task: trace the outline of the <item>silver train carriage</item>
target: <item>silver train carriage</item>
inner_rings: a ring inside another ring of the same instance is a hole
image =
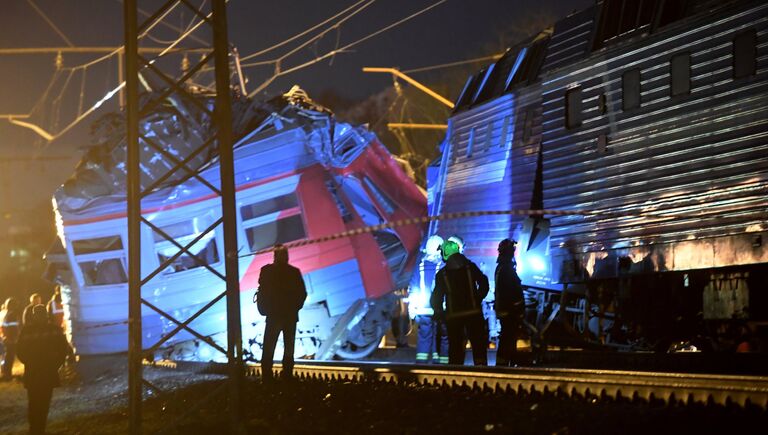
[[[721,319],[768,319],[768,251],[765,246],[768,227],[768,4],[761,1],[651,1],[605,0],[569,16],[518,45],[468,79],[451,116],[441,158],[433,163],[429,197],[430,214],[478,210],[543,209],[577,213],[572,215],[473,217],[434,223],[427,232],[444,238],[455,233],[466,241],[466,253],[493,279],[496,243],[509,236],[518,240],[517,265],[532,304],[538,306],[537,318],[529,319],[539,333],[554,319],[564,319],[577,335],[609,342],[637,340],[639,334],[658,344],[692,333],[704,323]],[[492,334],[496,323],[489,311]]]

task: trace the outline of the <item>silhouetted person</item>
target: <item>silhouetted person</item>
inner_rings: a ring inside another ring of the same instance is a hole
[[[442,245],[442,256],[446,263],[437,273],[435,277],[435,287],[430,300],[431,305],[438,320],[444,319],[447,327],[449,354],[449,364],[460,365],[464,363],[465,345],[465,338],[468,337],[472,347],[474,365],[487,365],[487,353],[488,335],[482,311],[482,302],[489,290],[488,279],[476,265],[459,252],[459,247],[456,242],[449,240]]]
[[[28,394],[28,418],[31,434],[44,434],[53,388],[60,385],[59,380],[58,370],[70,352],[70,348],[60,328],[49,323],[47,309],[42,305],[36,305],[30,312],[29,322],[23,327],[18,342],[18,358],[25,365],[23,381]]]
[[[5,352],[3,363],[0,369],[2,381],[8,381],[12,379],[12,372],[16,356],[17,343],[21,327],[21,318],[22,314],[20,305],[17,299],[11,297],[6,300],[2,314],[2,323],[0,323],[0,337],[3,341]]]
[[[282,245],[275,245],[274,262],[261,268],[259,279],[259,298],[265,310],[266,322],[262,360],[262,377],[266,380],[271,380],[274,353],[279,333],[283,333],[284,352],[283,359],[283,377],[288,378],[292,376],[294,361],[293,357],[295,340],[296,326],[298,319],[298,312],[302,308],[307,295],[304,282],[300,270],[288,263],[288,250]]]
[[[524,307],[523,291],[520,278],[517,274],[514,257],[515,249],[515,242],[506,238],[498,244],[498,252],[497,265],[495,273],[495,311],[501,327],[499,336],[496,366],[509,366],[517,350],[517,339],[523,325]]]
[[[42,297],[37,293],[32,293],[29,298],[30,303],[24,308],[22,316],[22,326],[26,324],[29,320],[33,307],[42,304]]]

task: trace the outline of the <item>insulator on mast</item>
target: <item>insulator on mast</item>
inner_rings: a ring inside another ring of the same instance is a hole
[[[61,52],[59,51],[56,56],[55,61],[55,68],[58,70],[62,68],[63,66],[63,56]]]
[[[186,73],[189,70],[190,66],[190,62],[187,53],[184,53],[181,63],[181,69],[182,73]]]

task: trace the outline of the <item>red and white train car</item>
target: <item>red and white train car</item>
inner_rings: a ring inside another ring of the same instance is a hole
[[[399,219],[421,217],[426,214],[426,194],[409,178],[374,134],[366,129],[335,121],[330,113],[304,103],[293,96],[235,144],[235,168],[243,338],[247,358],[260,360],[264,320],[251,301],[257,287],[260,267],[272,260],[272,254],[254,254],[275,244],[311,239]],[[295,355],[328,358],[336,354],[346,357],[363,357],[377,345],[388,326],[388,319],[396,301],[393,291],[407,285],[425,227],[410,225],[290,248],[291,263],[302,270],[309,294],[298,323]],[[115,353],[127,351],[127,234],[125,194],[98,196],[86,200],[72,197],[63,186],[54,198],[60,238],[66,251],[65,263],[70,273],[62,274],[67,320],[77,352],[86,355]],[[198,181],[193,178],[150,193],[143,201],[144,217],[185,246],[220,217],[220,199]],[[223,282],[184,253],[143,286],[143,298],[183,322],[223,290]],[[142,237],[142,274],[154,269],[177,253],[178,248],[144,225]],[[225,357],[184,331],[168,342],[165,357],[205,360]],[[223,299],[189,325],[223,345],[226,341],[225,303]],[[223,234],[220,226],[193,246],[192,252],[223,274]],[[144,306],[143,311],[144,345],[149,346],[177,325]],[[215,157],[197,171],[201,177],[216,186],[220,172]]]

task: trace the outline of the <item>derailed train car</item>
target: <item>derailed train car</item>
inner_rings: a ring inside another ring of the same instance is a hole
[[[539,310],[539,328],[544,329],[547,320],[560,319],[586,337],[613,342],[644,339],[663,348],[673,339],[690,337],[723,319],[767,320],[768,251],[765,246],[768,222],[768,3],[757,1],[641,1],[605,0],[569,16],[507,52],[469,78],[451,116],[441,159],[432,168],[438,174],[430,187],[430,213],[482,210],[543,209],[575,213],[571,215],[473,217],[447,221],[431,226],[428,234],[464,236],[468,256],[483,266],[491,279],[496,242],[508,236],[518,240],[518,270]]]
[[[370,131],[337,121],[330,112],[314,103],[297,87],[287,94],[262,104],[236,99],[234,131],[239,138],[234,148],[238,239],[240,243],[240,280],[244,350],[248,359],[260,360],[264,321],[252,302],[261,266],[272,261],[272,254],[254,254],[276,244],[322,237],[352,229],[426,215],[426,197]],[[76,351],[83,356],[127,351],[127,234],[124,162],[125,145],[120,118],[116,116],[100,128],[105,139],[86,156],[74,175],[55,194],[54,203],[59,233],[64,251],[48,255],[64,288],[66,318]],[[302,270],[309,294],[299,317],[296,340],[296,356],[327,358],[337,355],[352,358],[364,356],[379,344],[397,300],[392,291],[406,286],[425,229],[416,224],[290,248],[291,262]],[[164,147],[162,152],[143,145],[142,184],[160,186],[143,200],[143,213],[146,219],[183,245],[191,242],[220,217],[219,199],[204,184],[217,184],[219,169],[214,151],[190,152],[208,137],[207,120],[194,106],[170,97],[164,105],[141,121],[142,135]],[[143,298],[179,319],[187,319],[223,290],[223,282],[185,253],[143,286]],[[142,236],[142,271],[153,270],[179,252],[171,242],[144,226]],[[163,356],[178,359],[208,360],[223,357],[184,331],[167,343]],[[190,324],[193,329],[221,344],[226,342],[225,304],[222,300]],[[223,235],[220,227],[193,245],[192,253],[223,274]],[[176,325],[143,306],[142,319],[145,345],[150,345]],[[184,158],[198,177],[163,179],[166,169]]]

